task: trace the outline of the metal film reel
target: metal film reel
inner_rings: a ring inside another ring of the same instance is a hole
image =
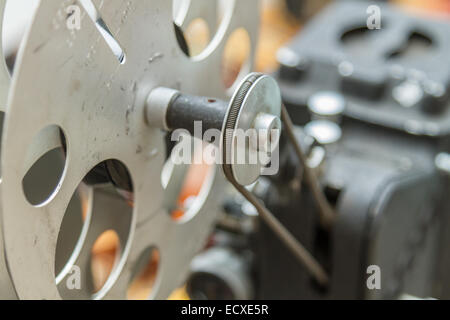
[[[5,299],[13,297],[12,290],[12,285],[8,273],[4,253],[4,249],[2,231],[1,224],[0,226],[0,288],[2,288],[0,291],[0,299]],[[10,80],[9,75],[3,53],[3,50],[0,50],[0,58],[3,62],[0,66],[0,110],[3,118],[5,109]],[[5,7],[6,0],[0,0],[0,35],[3,31],[3,15]],[[1,183],[0,185],[0,193],[1,191]],[[1,216],[1,210],[0,213]]]
[[[257,1],[227,1],[219,27],[207,48],[195,58],[190,58],[181,49],[174,30],[172,1],[163,0],[142,1],[98,0],[62,1],[40,1],[33,22],[18,56],[7,108],[3,141],[2,169],[3,225],[6,255],[12,280],[18,296],[23,299],[124,299],[139,266],[149,249],[157,248],[160,256],[157,278],[151,294],[152,298],[166,298],[185,278],[190,261],[203,246],[215,219],[215,208],[221,186],[217,171],[212,169],[196,201],[182,219],[174,221],[165,205],[168,194],[161,183],[161,174],[166,158],[165,133],[146,125],[144,107],[147,96],[153,88],[164,86],[192,94],[225,98],[228,91],[221,78],[221,62],[226,42],[234,30],[244,28],[248,33],[253,54],[256,46],[257,15],[244,16],[245,12],[256,12]],[[24,181],[30,168],[45,154],[57,148],[62,150],[64,165],[51,192],[39,202],[30,201],[24,188]],[[100,235],[109,230],[115,230],[120,244],[119,252],[111,272],[102,288],[94,292],[90,273],[91,251]],[[81,197],[85,197],[86,211],[78,239],[64,266],[57,270],[60,233],[72,226],[64,215],[80,185],[86,185]],[[89,180],[100,166],[107,167],[110,180],[125,180],[125,184],[115,183],[124,194],[132,193],[132,207],[111,188],[90,185]],[[69,7],[74,5],[80,9],[81,25],[79,30],[68,28]],[[81,289],[74,289],[66,286],[75,266],[81,270]],[[179,179],[169,179],[167,188]],[[252,64],[251,57],[245,68]]]
[[[10,21],[5,21],[5,16],[7,0],[0,0],[0,78],[0,132],[3,132],[3,125],[11,79],[10,72],[7,63],[7,57],[18,43],[14,43],[13,39],[17,39],[21,35],[13,34],[9,28],[3,26]],[[17,298],[8,272],[4,253],[4,249],[2,229],[2,225],[0,222],[0,299],[12,299]],[[18,2],[22,2],[19,6],[23,4],[23,1],[18,1],[13,3],[16,6]],[[2,208],[0,205],[0,218],[2,215]],[[1,192],[2,184],[0,181],[0,194]],[[10,0],[8,4],[13,4]],[[16,28],[20,32],[20,28]]]

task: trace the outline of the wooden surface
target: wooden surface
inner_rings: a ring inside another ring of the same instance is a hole
[[[416,13],[428,15],[435,15],[442,16],[448,18],[450,14],[450,0],[394,0],[393,2],[399,5],[403,6],[408,10],[415,11]]]

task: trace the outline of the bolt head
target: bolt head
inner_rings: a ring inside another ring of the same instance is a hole
[[[274,115],[265,113],[261,113],[256,116],[254,124],[254,128],[258,136],[258,139],[252,139],[252,148],[257,151],[267,152],[271,152],[276,149],[279,143],[280,138],[281,134],[281,122],[280,118]]]
[[[329,145],[333,144],[337,142],[341,139],[342,135],[342,130],[340,126],[333,122],[324,120],[317,120],[311,122],[305,126],[305,133],[314,138],[315,138],[318,143],[322,145]]]
[[[344,113],[346,106],[346,101],[343,95],[339,93],[330,91],[330,92],[325,91],[323,92],[318,92],[310,97],[308,101],[308,108],[314,119],[334,120],[336,118],[340,117]]]

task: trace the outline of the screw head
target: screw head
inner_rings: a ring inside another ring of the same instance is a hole
[[[259,139],[252,139],[252,143],[251,147],[256,151],[271,152],[278,146],[281,134],[280,135],[281,127],[281,122],[280,118],[274,115],[266,113],[259,113],[256,117],[254,123],[254,128],[256,131]]]
[[[339,125],[333,122],[325,120],[317,120],[309,123],[305,126],[305,133],[314,138],[315,138],[318,143],[322,145],[329,145],[337,142],[341,139],[342,135],[342,130]]]
[[[343,95],[339,93],[330,91],[324,91],[322,92],[318,92],[310,97],[307,104],[310,112],[314,120],[318,120],[320,119],[333,121],[338,122],[346,107],[346,101]]]

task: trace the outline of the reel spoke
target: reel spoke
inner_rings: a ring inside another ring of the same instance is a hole
[[[132,207],[125,201],[121,197],[116,191],[110,188],[93,187],[92,207],[84,220],[86,232],[79,239],[80,248],[74,251],[74,257],[69,260],[68,265],[57,278],[59,285],[59,290],[62,296],[67,299],[80,299],[101,298],[103,294],[108,288],[108,284],[114,281],[114,274],[120,273],[120,269],[124,262],[121,262],[127,258],[128,250],[127,246],[133,219]],[[112,267],[111,274],[105,276],[105,284],[95,293],[95,269],[92,267],[95,251],[99,251],[98,246],[116,246],[116,261]],[[80,268],[81,282],[81,286],[80,290],[72,290],[66,286],[67,278],[72,276],[70,270],[75,266]],[[115,232],[118,238],[118,243],[111,243],[106,235],[102,240],[102,235],[107,234],[110,230]],[[66,231],[62,229],[61,232]]]
[[[8,69],[6,64],[6,60],[3,51],[4,50],[0,50],[0,111],[5,112],[6,108],[8,94],[10,86],[10,77]],[[4,28],[3,26],[5,9],[7,0],[0,0],[0,38],[3,39],[3,34]]]

